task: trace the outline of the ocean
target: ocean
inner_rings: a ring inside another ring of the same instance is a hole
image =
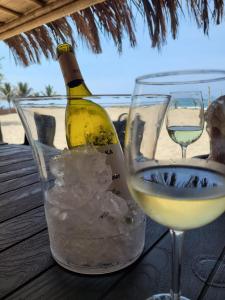
[[[115,95],[111,96],[107,95],[107,96],[100,97],[102,96],[96,96],[90,97],[91,100],[105,107],[118,106],[128,106],[131,100],[131,97],[128,95],[120,96],[122,95]],[[43,100],[37,98],[36,102],[34,103],[38,106],[42,104],[46,105],[50,105],[54,106],[54,105],[58,106],[65,105],[67,100],[65,99],[67,98],[62,98],[59,100],[56,95],[56,97],[47,99],[43,102]],[[0,109],[7,109],[9,108],[9,104],[7,100],[2,100],[1,98],[0,103]],[[183,106],[186,107],[193,107],[195,106],[189,104],[189,99],[185,100],[184,98],[183,102]],[[208,99],[203,99],[204,109],[207,109],[208,105]],[[12,102],[10,103],[11,107],[13,107],[14,106]],[[29,100],[26,102],[29,103]]]

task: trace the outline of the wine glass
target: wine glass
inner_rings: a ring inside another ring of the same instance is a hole
[[[202,95],[200,91],[188,91],[186,92],[172,92],[167,114],[166,117],[166,126],[168,133],[170,137],[173,141],[181,146],[182,152],[182,158],[186,158],[186,154],[187,146],[193,143],[199,139],[202,134],[204,127],[204,109]]]
[[[167,132],[163,128],[168,107],[172,96],[170,91],[177,86],[180,90],[192,92],[197,86],[203,95],[209,87],[213,90],[215,99],[220,96],[218,87],[223,87],[225,96],[224,84],[225,80],[225,71],[209,71],[195,70],[187,71],[153,74],[148,75],[137,78],[129,112],[125,142],[125,154],[127,170],[127,180],[129,188],[135,200],[147,215],[157,222],[169,228],[172,239],[172,273],[170,293],[153,295],[147,300],[188,300],[180,294],[181,256],[184,231],[206,225],[220,216],[225,210],[225,170],[224,165],[213,161],[197,158],[182,159],[174,151],[168,151],[168,146],[160,147],[160,142],[167,137]],[[160,160],[159,149],[165,153]]]

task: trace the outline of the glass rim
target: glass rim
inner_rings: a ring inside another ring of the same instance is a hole
[[[135,84],[140,85],[159,85],[157,86],[164,85],[177,85],[205,83],[216,82],[225,80],[225,70],[219,69],[192,69],[188,70],[179,70],[163,72],[153,73],[148,74],[140,76],[135,79]],[[170,76],[187,75],[200,75],[203,74],[217,74],[221,74],[221,78],[220,76],[215,78],[214,77],[207,79],[185,80],[175,81],[173,80],[169,81],[161,80],[160,82],[160,79],[165,78]],[[161,78],[158,80],[152,80],[150,79],[155,79],[157,78]]]
[[[44,96],[36,96],[20,97],[16,97],[12,98],[13,103],[17,105],[20,103],[28,102],[29,103],[33,103],[41,101],[41,102],[48,101],[52,101],[52,100],[56,103],[61,101],[64,100],[68,101],[73,100],[78,100],[82,98],[87,100],[89,99],[97,102],[97,100],[104,99],[109,100],[113,100],[124,99],[130,100],[125,103],[130,103],[135,96],[137,96],[137,95],[130,93],[132,94],[98,94],[88,95],[70,96],[64,95]],[[165,94],[145,93],[138,95],[138,97],[153,98],[167,98],[171,96],[167,94]],[[117,104],[120,104],[119,100]]]
[[[50,99],[59,100],[66,99],[68,100],[84,98],[94,98],[96,99],[104,97],[118,98],[127,97],[127,98],[132,96],[133,95],[128,93],[120,94],[110,94],[104,93],[106,94],[98,94],[86,95],[72,96],[64,95],[58,94],[60,95],[46,96],[43,95],[39,96],[31,96],[23,97],[17,96],[12,98],[12,101],[15,102],[26,101],[31,100],[29,101],[52,100]]]

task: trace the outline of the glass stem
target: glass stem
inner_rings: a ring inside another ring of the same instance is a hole
[[[172,239],[172,275],[171,292],[170,290],[171,298],[173,300],[180,300],[180,294],[181,296],[180,288],[181,268],[181,259],[183,243],[184,232],[182,231],[170,230],[170,232]]]
[[[185,146],[181,146],[182,152],[182,158],[186,159],[184,158],[186,158],[186,153],[187,147]]]

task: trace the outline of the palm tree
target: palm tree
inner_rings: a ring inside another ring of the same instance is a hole
[[[28,83],[24,82],[25,83],[21,82],[18,82],[17,87],[17,96],[21,97],[25,97],[29,96],[32,90],[33,89],[28,86]]]
[[[15,89],[10,83],[6,82],[1,86],[0,85],[0,90],[1,94],[5,96],[8,102],[9,106],[10,109],[10,103],[13,96],[15,96]]]
[[[56,91],[55,93],[53,86],[49,85],[47,85],[46,87],[45,85],[45,90],[46,91],[42,92],[43,96],[48,96],[48,97],[56,95]]]

